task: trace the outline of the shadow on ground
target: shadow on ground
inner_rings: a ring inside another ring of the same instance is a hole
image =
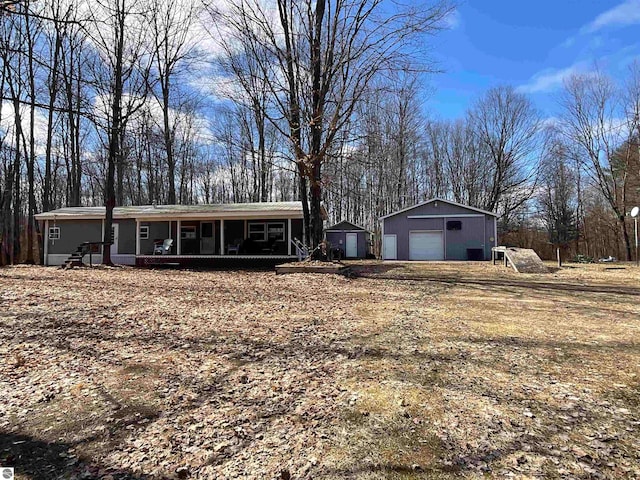
[[[55,442],[46,442],[27,436],[8,433],[0,431],[0,465],[14,467],[16,475],[34,480],[50,480],[55,478],[74,479],[87,479],[100,478],[109,474],[115,480],[150,480],[149,476],[136,474],[128,470],[118,469],[113,469],[108,466],[97,464],[81,457],[77,457],[73,452],[74,444]]]

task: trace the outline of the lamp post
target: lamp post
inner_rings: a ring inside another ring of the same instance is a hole
[[[634,220],[635,242],[635,255],[636,265],[638,268],[639,264],[638,247],[638,216],[640,213],[640,209],[638,206],[634,207],[633,207],[630,213],[631,216]]]

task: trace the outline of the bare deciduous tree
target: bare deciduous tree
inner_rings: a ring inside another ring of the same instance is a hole
[[[105,106],[102,118],[97,117],[97,125],[107,131],[107,164],[105,194],[105,222],[104,243],[111,242],[113,216],[113,210],[117,203],[116,190],[116,170],[118,170],[118,197],[122,198],[122,186],[125,156],[123,138],[127,123],[143,106],[152,85],[149,74],[154,60],[153,52],[149,44],[149,26],[144,14],[149,6],[140,0],[101,0],[86,6],[90,16],[84,28],[98,54],[92,66],[93,86],[98,93]],[[112,265],[110,249],[104,247],[103,264]]]
[[[584,159],[583,166],[594,184],[615,215],[623,238],[627,259],[631,260],[631,245],[626,218],[630,173],[629,164],[631,151],[629,141],[623,145],[624,140],[630,140],[631,131],[627,122],[620,122],[617,115],[620,110],[620,96],[615,86],[608,77],[598,72],[590,75],[573,76],[566,82],[562,102],[563,111],[562,126],[567,139],[579,147]]]
[[[482,208],[491,211],[501,211],[503,226],[509,223],[511,213],[515,211],[530,198],[535,185],[535,180],[537,173],[537,164],[535,156],[539,145],[538,138],[540,127],[539,115],[528,98],[511,87],[496,87],[490,89],[483,97],[479,99],[469,113],[469,117],[474,139],[481,148],[480,154],[486,156],[485,170],[477,172],[482,175],[488,175],[487,189]]]
[[[212,9],[224,23],[224,32],[232,52],[234,42],[244,46],[243,50],[251,53],[268,85],[271,104],[264,109],[268,119],[289,140],[301,180],[309,180],[310,213],[307,209],[306,184],[299,189],[312,244],[318,244],[322,238],[321,204],[322,196],[322,166],[374,78],[382,72],[397,69],[415,63],[409,54],[411,42],[437,30],[450,9],[446,4],[421,5],[404,8],[394,5],[397,11],[389,12],[383,2],[359,0],[341,1],[306,1],[276,0],[277,15],[272,15],[262,2],[255,0],[240,0],[224,11]]]

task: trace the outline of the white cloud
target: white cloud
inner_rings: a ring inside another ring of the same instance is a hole
[[[444,21],[445,27],[452,30],[458,28],[461,24],[462,21],[461,16],[458,10],[455,9],[445,16]]]
[[[562,69],[548,69],[537,73],[531,78],[529,82],[518,87],[517,90],[522,93],[536,93],[552,91],[562,87],[564,81],[572,75],[580,73],[585,71],[585,63],[577,63]]]
[[[627,26],[636,24],[640,24],[640,0],[625,0],[624,2],[600,14],[590,23],[581,29],[581,33],[592,33],[608,27],[617,26]]]
[[[8,101],[4,101],[0,106],[1,113],[0,134],[4,137],[4,141],[10,145],[15,145],[16,137],[16,120],[14,107],[12,102]],[[36,108],[34,118],[34,140],[36,155],[43,155],[45,151],[48,119],[45,113],[39,109]],[[30,115],[28,106],[24,105],[19,110],[23,132],[29,143]]]

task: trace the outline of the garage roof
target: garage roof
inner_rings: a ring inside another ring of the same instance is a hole
[[[469,210],[495,217],[500,216],[495,213],[484,210],[455,202],[448,200],[436,197],[417,204],[383,216],[379,218],[382,220],[394,216],[431,203],[436,202],[441,202],[460,207]]]

